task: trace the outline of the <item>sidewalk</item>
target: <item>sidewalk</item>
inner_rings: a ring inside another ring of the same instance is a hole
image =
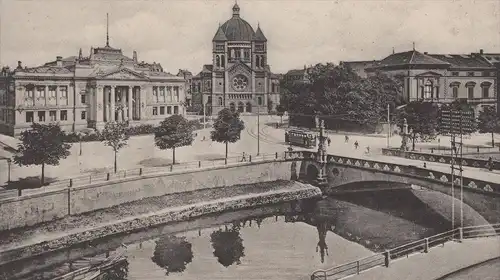
[[[444,247],[437,247],[433,248],[427,253],[422,253],[410,256],[409,258],[403,258],[392,262],[388,268],[384,267],[377,267],[349,278],[355,280],[377,280],[381,279],[388,280],[430,280],[437,279],[443,276],[466,267],[500,256],[500,237],[485,238],[465,240],[461,243],[450,242],[445,244]]]

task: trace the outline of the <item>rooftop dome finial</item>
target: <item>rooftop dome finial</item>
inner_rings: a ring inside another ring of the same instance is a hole
[[[237,1],[235,1],[235,3],[232,9],[233,11],[233,16],[239,16],[240,12],[240,9],[237,3]]]
[[[106,29],[107,27],[106,34],[106,47],[109,47],[109,15],[107,12],[106,17],[107,15],[107,20]]]

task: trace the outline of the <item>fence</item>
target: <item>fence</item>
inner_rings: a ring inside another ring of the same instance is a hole
[[[209,168],[227,166],[233,166],[242,164],[246,164],[271,160],[285,159],[285,152],[279,153],[277,152],[272,154],[266,154],[254,155],[246,154],[244,159],[242,156],[229,157],[226,159],[221,159],[205,161],[195,161],[159,167],[150,167],[121,170],[116,173],[111,172],[90,174],[78,176],[66,179],[59,180],[52,182],[47,186],[35,189],[11,190],[0,190],[0,200],[16,196],[39,194],[63,188],[93,184],[116,180],[120,179],[129,178],[158,173],[164,173],[186,171],[191,171],[204,168]]]
[[[382,253],[375,254],[371,256],[328,269],[324,270],[317,270],[312,273],[311,280],[319,279],[323,280],[332,279],[340,279],[357,274],[375,267],[383,266],[388,267],[391,261],[404,257],[408,257],[413,254],[429,252],[429,249],[440,245],[442,246],[449,241],[473,238],[487,237],[500,235],[500,224],[495,224],[491,225],[472,226],[455,229],[445,232],[423,239],[412,242],[389,250]]]

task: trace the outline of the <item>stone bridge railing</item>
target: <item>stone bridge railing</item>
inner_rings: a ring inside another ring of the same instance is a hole
[[[424,161],[430,162],[434,162],[446,164],[451,164],[452,155],[447,155],[428,153],[419,152],[411,151],[402,151],[397,149],[393,149],[383,148],[382,153],[383,155],[400,157],[405,158]],[[489,168],[489,164],[488,160],[472,158],[465,156],[461,158],[462,164],[464,166],[479,168]],[[500,170],[500,161],[492,161],[492,170]]]
[[[418,167],[410,165],[406,165],[377,161],[362,159],[345,157],[333,155],[326,155],[326,162],[329,164],[335,164],[354,168],[381,172],[398,175],[405,175],[410,177],[419,178],[438,183],[451,186],[451,174],[433,170]],[[489,182],[487,181],[474,179],[463,176],[463,186],[466,188],[482,192],[489,192],[497,194],[500,194],[500,182]],[[316,161],[317,157],[316,152],[306,151],[293,151],[285,153],[288,160],[307,160]],[[455,175],[454,182],[456,186],[460,186],[460,178]]]

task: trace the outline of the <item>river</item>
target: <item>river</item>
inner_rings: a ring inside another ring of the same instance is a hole
[[[449,221],[434,209],[428,206],[417,191],[409,189],[357,194],[350,194],[326,198],[306,207],[299,207],[294,203],[286,203],[209,216],[194,220],[112,237],[68,249],[67,255],[73,259],[83,256],[93,256],[114,249],[122,243],[127,244],[127,263],[122,264],[102,279],[128,280],[194,279],[308,279],[313,270],[327,268],[370,255],[375,251],[379,251],[441,232],[449,228]],[[68,258],[65,262],[61,252],[57,257],[48,255],[46,260],[59,259],[47,267],[18,279],[48,279],[68,267]],[[31,264],[28,260],[11,266],[29,270]],[[434,193],[437,197],[443,194]]]

